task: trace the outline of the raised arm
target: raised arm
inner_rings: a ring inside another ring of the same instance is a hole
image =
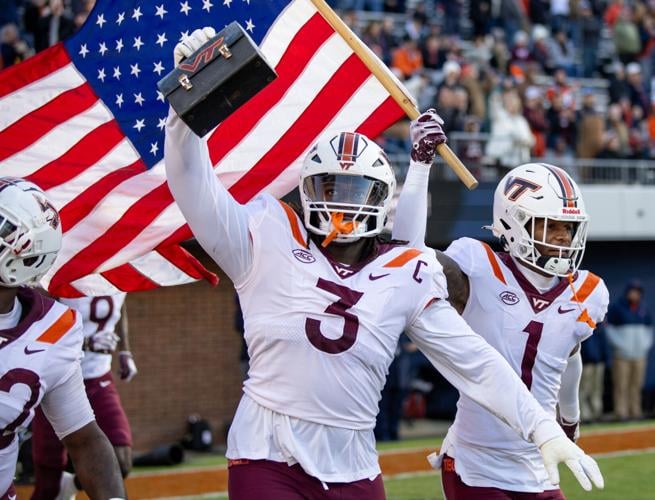
[[[503,357],[480,336],[475,333],[446,300],[436,300],[422,311],[412,323],[407,333],[410,338],[449,382],[453,384],[461,393],[472,399],[512,427],[522,437],[536,444],[541,451],[546,469],[553,484],[559,484],[557,464],[564,460],[585,490],[591,489],[591,480],[598,487],[603,488],[603,479],[595,461],[567,439],[557,422],[544,411]]]
[[[410,134],[412,142],[412,150],[410,154],[410,164],[397,205],[392,234],[394,239],[408,241],[411,246],[419,248],[425,248],[425,237],[427,214],[427,194],[430,168],[436,154],[436,146],[446,142],[447,138],[441,126],[443,121],[434,109],[430,109],[410,123]]]
[[[164,153],[167,179],[170,190],[194,235],[203,248],[235,283],[240,282],[252,265],[252,250],[248,226],[249,215],[245,206],[238,203],[217,178],[212,166],[205,141],[195,135],[171,108],[167,121]],[[210,27],[195,31],[175,48],[175,65],[179,64],[182,57],[189,55],[211,37],[213,32]]]

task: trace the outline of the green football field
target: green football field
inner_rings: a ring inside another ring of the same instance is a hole
[[[560,466],[563,492],[568,500],[600,499],[611,500],[652,500],[655,496],[655,452],[641,452],[637,454],[596,458],[605,478],[605,489],[586,492],[581,488],[565,466]],[[435,500],[444,498],[441,491],[439,474],[435,473],[399,479],[385,479],[385,484],[388,500]]]

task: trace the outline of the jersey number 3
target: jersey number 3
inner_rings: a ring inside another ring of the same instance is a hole
[[[321,289],[326,291],[339,297],[337,301],[330,304],[325,310],[326,313],[333,314],[344,319],[343,335],[336,339],[331,339],[324,336],[321,331],[321,321],[310,318],[306,319],[305,329],[307,337],[313,346],[322,351],[331,354],[335,354],[343,352],[352,347],[355,342],[358,333],[359,325],[359,321],[357,316],[347,311],[352,307],[361,299],[363,293],[352,290],[342,285],[326,280],[319,278],[316,286]]]

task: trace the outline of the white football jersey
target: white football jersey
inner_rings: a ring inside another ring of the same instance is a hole
[[[62,303],[78,311],[82,317],[84,336],[89,337],[99,332],[114,332],[117,324],[121,317],[121,309],[127,296],[125,292],[109,296],[83,297],[71,299],[59,299]],[[112,353],[99,353],[85,350],[82,360],[82,370],[84,379],[99,378],[111,370]]]
[[[311,422],[351,429],[370,429],[374,427],[381,391],[400,336],[406,327],[432,298],[445,296],[445,290],[439,288],[430,275],[443,272],[434,256],[415,249],[389,244],[381,244],[372,258],[360,265],[351,267],[335,262],[319,247],[308,241],[306,232],[294,211],[267,195],[254,204],[259,209],[251,219],[250,229],[253,245],[253,264],[244,282],[236,284],[245,321],[245,336],[250,357],[249,377],[244,386],[245,393],[257,403],[274,411]]]
[[[548,414],[555,416],[561,379],[571,353],[578,344],[591,335],[596,324],[603,320],[608,306],[609,294],[603,280],[587,271],[577,271],[572,284],[564,277],[549,291],[541,293],[525,278],[512,258],[506,253],[495,253],[484,243],[468,238],[462,238],[452,243],[445,253],[454,260],[469,278],[470,294],[463,316],[472,328],[497,350],[510,364]],[[533,492],[556,488],[548,480],[539,451],[535,445],[522,439],[508,426],[489,412],[462,394],[459,400],[456,418],[441,450],[456,458],[456,470],[466,484],[473,486],[491,486],[509,490]]]
[[[28,427],[34,415],[34,410],[42,401],[45,395],[70,380],[78,369],[83,338],[80,320],[77,314],[67,307],[30,289],[22,288],[17,293],[23,309],[22,317],[16,327],[0,331],[0,491],[6,491],[13,479],[18,451],[18,438],[16,433]],[[76,430],[94,419],[87,401],[85,408],[65,412],[75,416],[73,422],[67,417],[60,419],[56,428],[61,434],[63,424],[66,429]],[[59,418],[63,415],[49,408],[51,414]],[[79,391],[86,400],[80,377]],[[73,400],[69,400],[73,405],[78,403]]]

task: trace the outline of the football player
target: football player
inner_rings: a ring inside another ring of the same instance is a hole
[[[95,414],[96,422],[114,447],[123,478],[127,477],[132,466],[131,449],[131,431],[117,391],[111,371],[112,353],[119,349],[120,378],[128,383],[136,374],[137,369],[129,348],[127,332],[127,315],[125,305],[125,292],[110,296],[85,297],[72,299],[61,299],[60,302],[76,310],[81,315],[84,332],[83,355],[81,363],[86,393]],[[35,487],[32,500],[74,497],[81,486],[72,473],[66,471],[67,455],[55,432],[41,411],[37,410],[32,426],[32,450],[35,469]]]
[[[572,441],[577,438],[579,415],[578,389],[582,367],[579,345],[605,316],[609,296],[606,286],[598,276],[579,268],[585,247],[589,218],[578,186],[565,171],[555,166],[541,163],[530,163],[513,168],[499,183],[494,194],[492,234],[499,239],[504,251],[496,254],[486,243],[468,238],[455,240],[444,253],[435,252],[448,279],[449,300],[473,329],[501,353],[547,413],[557,418]],[[536,444],[522,438],[492,412],[460,391],[457,414],[434,465],[442,468],[442,482],[447,499],[511,499],[519,492],[526,495],[520,498],[564,499],[548,470]],[[424,242],[429,169],[434,157],[434,147],[424,143],[446,140],[435,131],[441,122],[435,110],[429,110],[411,125],[413,159],[397,207],[393,235],[427,251]]]
[[[302,209],[299,213],[265,193],[244,205],[237,202],[215,176],[205,142],[199,138],[171,111],[166,125],[165,162],[169,187],[197,240],[235,284],[243,311],[250,363],[249,378],[228,435],[229,498],[289,500],[306,498],[383,499],[384,493],[373,432],[381,392],[399,337],[403,331],[456,387],[484,407],[494,411],[525,439],[537,444],[549,463],[567,461],[585,487],[591,488],[589,476],[599,486],[603,479],[594,461],[568,440],[553,418],[542,409],[502,357],[473,331],[447,301],[446,279],[434,254],[380,239],[395,187],[395,178],[387,158],[379,146],[361,134],[345,132],[323,138],[306,154],[299,181]],[[175,47],[175,63],[190,55],[215,33],[207,28],[197,31]]]
[[[0,181],[0,498],[16,498],[13,483],[18,447],[18,433],[29,425],[39,404],[71,457],[81,483],[91,498],[110,498],[125,497],[123,483],[115,455],[107,438],[97,425],[85,392],[80,364],[83,336],[80,315],[73,310],[36,292],[33,288],[52,265],[61,246],[62,236],[59,215],[42,190],[34,184],[22,179],[2,177]]]

